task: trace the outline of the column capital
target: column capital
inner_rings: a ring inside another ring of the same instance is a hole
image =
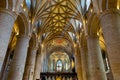
[[[36,46],[31,46],[33,47],[28,47],[33,50],[38,50],[38,47]]]
[[[87,40],[89,38],[98,38],[99,40],[99,36],[97,35],[88,35],[86,36]]]
[[[16,21],[17,16],[18,15],[14,12],[10,10],[6,9],[0,8],[0,13],[3,13],[11,15]]]
[[[25,38],[30,40],[31,36],[30,35],[23,34],[21,35],[16,36],[19,38]]]
[[[109,14],[113,13],[114,14],[118,14],[120,17],[120,11],[116,9],[110,9],[108,10],[107,10],[103,12],[100,14],[100,18],[101,18]]]

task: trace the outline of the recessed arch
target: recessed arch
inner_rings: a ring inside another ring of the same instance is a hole
[[[100,22],[99,17],[96,13],[92,13],[88,20],[87,26],[86,30],[87,28],[87,35],[97,35],[97,33],[100,28]]]
[[[15,23],[19,30],[19,35],[29,35],[30,31],[30,27],[28,18],[22,13],[20,13],[17,18],[15,22]]]

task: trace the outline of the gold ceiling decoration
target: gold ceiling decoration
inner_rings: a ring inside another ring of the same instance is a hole
[[[79,33],[82,25],[81,17],[85,14],[89,7],[90,3],[91,0],[25,0],[24,4],[23,7],[24,8],[29,12],[29,16],[31,21],[33,24],[37,24],[36,30],[35,28],[33,29],[38,31],[38,36],[40,36],[43,43],[47,44],[49,42],[46,48],[48,48],[49,47],[50,49],[55,47],[57,46],[55,45],[60,46],[60,43],[59,45],[58,44],[61,40],[63,43],[61,43],[63,47],[69,46],[68,50],[69,49],[70,49],[74,42],[77,32]],[[57,42],[56,39],[60,39],[58,41],[58,43],[56,43]],[[56,42],[53,44],[52,43],[53,41]],[[52,46],[48,46],[49,45],[50,45],[52,44]],[[24,7],[24,5],[25,5],[27,6]],[[65,41],[62,41],[63,40]],[[69,42],[66,42],[67,41]]]
[[[62,44],[63,47],[66,47],[66,44],[68,44],[66,41],[68,40],[69,41],[69,45],[71,45],[71,46],[68,46],[71,48],[72,44],[73,40],[75,37],[77,31],[80,32],[80,27],[81,29],[82,22],[78,22],[81,20],[81,17],[84,13],[88,7],[88,1],[89,1],[89,6],[90,4],[90,0],[86,0],[85,1],[81,0],[32,0],[31,3],[33,6],[33,8],[31,8],[32,14],[32,18],[34,18],[33,21],[40,23],[39,26],[39,31],[38,29],[40,36],[44,37],[44,40],[43,38],[45,45],[48,41],[50,45],[52,44],[52,46],[49,46],[47,44],[47,48],[51,49],[57,46],[61,46],[56,44],[59,44],[55,42],[56,38],[60,40],[59,41],[64,40]],[[54,45],[52,41],[54,41],[55,44]],[[35,1],[36,3],[34,6]],[[60,39],[61,37],[61,40]],[[52,42],[49,42],[50,41]]]
[[[81,18],[81,16],[84,11],[82,13],[82,10],[84,10],[84,6],[88,7],[86,5],[88,0],[82,2],[81,0],[37,0],[36,6],[34,11],[36,12],[34,16],[35,20],[34,18],[34,21],[38,20],[36,21],[40,21],[42,22],[41,26],[41,30],[43,30],[39,33],[43,34],[44,33],[49,34],[47,35],[51,38],[52,37],[63,37],[61,38],[65,37],[69,39],[68,36],[70,37],[68,33],[68,32],[72,32],[72,33],[76,32],[74,30],[74,28],[70,21],[72,20],[70,19],[77,19],[79,15],[79,18]]]

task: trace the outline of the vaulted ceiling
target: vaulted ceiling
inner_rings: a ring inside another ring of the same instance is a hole
[[[109,8],[110,8],[113,3],[117,3],[114,6],[119,9],[120,7],[120,1],[118,0],[98,0],[100,1],[94,0],[24,0],[24,2],[25,3],[21,4],[21,10],[22,8],[24,12],[29,18],[29,22],[31,22],[33,27],[33,31],[36,32],[37,32],[38,37],[41,43],[41,44],[45,44],[47,51],[51,51],[51,52],[55,50],[63,50],[67,52],[73,52],[74,45],[80,37],[81,33],[81,32],[85,31],[85,27],[84,23],[87,23],[87,19],[89,16],[89,12],[92,12],[93,10],[97,13],[105,10]],[[100,39],[101,39],[100,43],[101,41],[102,48],[105,48],[103,37],[101,35]],[[17,32],[19,31],[17,30],[19,29],[15,28]],[[100,29],[100,34],[102,34],[102,32]]]
[[[51,49],[52,51],[52,48],[56,47],[60,48],[61,47],[68,49],[69,50],[67,51],[72,51],[72,47],[73,43],[76,39],[76,37],[75,35],[80,33],[82,26],[82,19],[81,17],[85,14],[88,9],[90,5],[90,0],[57,0],[25,0],[23,5],[22,5],[25,9],[25,10],[29,12],[29,15],[30,19],[35,26],[34,25],[35,31],[37,28],[38,34],[41,38],[42,38],[43,42],[47,44],[47,49]],[[71,48],[68,48],[68,45],[72,45],[70,46],[69,47]],[[53,44],[53,42],[55,43],[57,44]],[[66,41],[66,45],[65,43]]]

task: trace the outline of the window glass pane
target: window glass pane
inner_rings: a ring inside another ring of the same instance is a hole
[[[57,71],[62,71],[62,62],[63,61],[59,60],[57,62]]]
[[[30,9],[31,1],[30,0],[26,0],[27,7]]]

